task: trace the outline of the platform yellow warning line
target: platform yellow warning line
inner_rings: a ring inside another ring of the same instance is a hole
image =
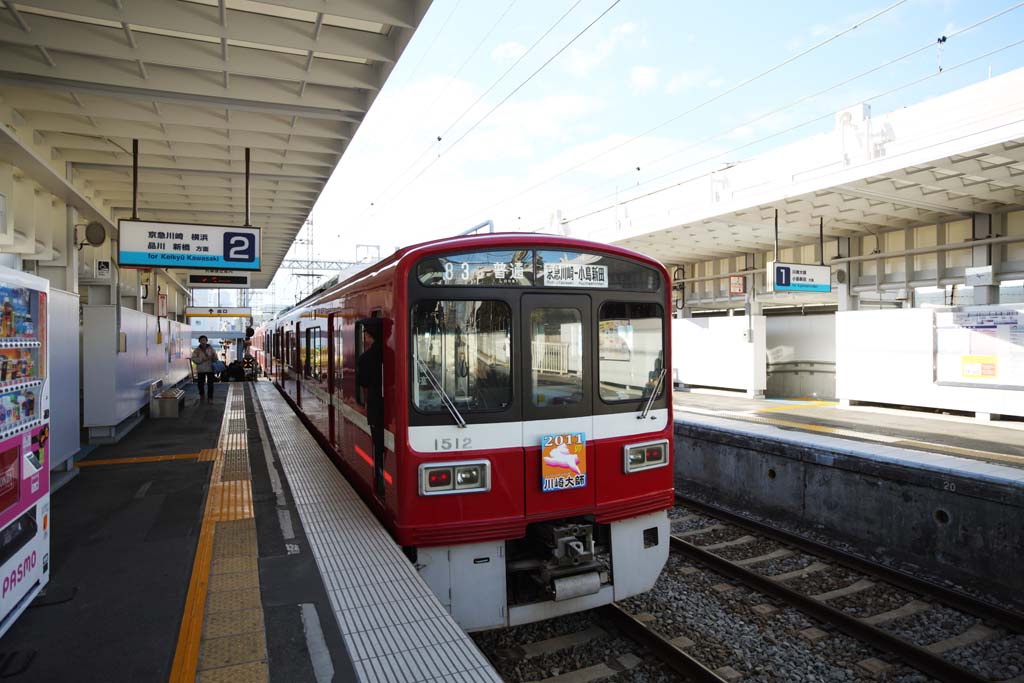
[[[171,683],[238,681],[268,681],[269,674],[258,569],[258,554],[247,441],[243,389],[233,385],[229,388],[218,448],[203,451],[202,456],[213,461],[209,489],[170,678]]]
[[[200,453],[193,453],[189,454],[182,454],[151,456],[144,456],[128,458],[113,458],[105,459],[80,461],[75,463],[75,467],[80,467],[106,465],[116,465],[148,463],[183,460],[196,461],[204,459]]]

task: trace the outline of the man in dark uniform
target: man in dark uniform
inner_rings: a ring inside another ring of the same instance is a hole
[[[383,380],[382,371],[381,320],[376,317],[362,320],[363,346],[364,350],[357,359],[357,384],[363,388],[364,403],[371,432],[374,455],[374,484],[376,497],[384,499],[384,403],[382,390]]]

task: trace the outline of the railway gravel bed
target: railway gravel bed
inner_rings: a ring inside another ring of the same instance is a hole
[[[757,530],[731,523],[704,510],[678,508],[695,529],[704,528],[696,522],[702,516],[713,529],[706,534],[688,533],[679,549],[684,551],[688,544],[699,548],[705,535],[727,536],[726,529],[735,528],[734,536],[753,535],[757,540],[728,547],[704,549],[731,562],[769,556],[764,562],[742,563],[749,569],[805,596],[825,595],[821,603],[859,619],[966,670],[955,672],[945,665],[930,664],[920,649],[916,663],[948,680],[965,680],[968,671],[981,680],[1024,682],[1024,635],[1012,633],[1012,627],[1000,627],[1000,612],[987,610],[985,605],[954,601],[962,610],[941,603],[934,596],[943,594],[933,587],[922,583],[919,593],[888,584],[863,564],[851,569],[824,550],[811,554],[781,538],[757,537]],[[696,560],[686,551],[675,577],[667,571],[658,585],[666,583],[698,617],[697,622],[686,622],[684,630],[699,636],[707,635],[728,648],[738,642],[744,651],[731,653],[742,667],[743,680],[874,680],[918,683],[933,680],[899,661],[912,653],[889,642],[884,646],[892,652],[881,653],[874,646],[859,642],[780,603],[785,594],[770,592],[776,601],[741,587],[741,574],[729,579],[720,574],[698,561],[696,570],[687,567]],[[728,616],[724,618],[725,632],[715,632],[713,625],[723,624],[723,617],[707,617],[711,606],[698,600],[697,595],[709,595]],[[654,610],[647,595],[635,599],[671,628],[676,620]],[[749,620],[759,625],[763,643],[756,643],[747,628]],[[697,653],[700,639],[687,634]],[[797,653],[791,657],[786,647],[795,647]],[[780,552],[792,553],[784,557],[769,557]],[[780,642],[787,643],[781,648],[773,647]],[[809,615],[817,609],[808,605]],[[826,611],[816,615],[826,619]],[[751,652],[760,653],[752,661]]]
[[[858,617],[865,617],[896,609],[912,601],[917,596],[899,588],[883,584],[877,584],[871,588],[856,594],[837,598],[828,602],[831,606]]]

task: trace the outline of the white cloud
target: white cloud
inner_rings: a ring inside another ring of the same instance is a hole
[[[633,87],[634,92],[641,93],[649,92],[657,86],[658,82],[658,68],[649,66],[635,66],[631,69],[630,76],[630,81]]]
[[[509,41],[499,45],[491,52],[491,56],[494,61],[501,63],[510,63],[520,58],[526,51],[526,47],[520,43],[513,41]]]
[[[683,71],[676,74],[670,78],[666,86],[665,90],[668,94],[673,95],[691,89],[706,86],[711,87],[709,79],[710,74],[710,70],[705,68],[697,68]]]
[[[612,53],[627,37],[631,36],[637,32],[637,25],[631,22],[627,22],[613,28],[606,36],[600,39],[593,44],[586,47],[574,47],[569,51],[568,60],[569,58],[568,69],[571,74],[577,77],[586,77],[598,66],[606,60]]]

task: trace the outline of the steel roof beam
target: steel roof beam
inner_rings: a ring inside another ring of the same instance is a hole
[[[165,171],[200,171],[244,174],[244,160],[234,159],[196,159],[182,156],[172,160],[170,155],[140,155],[140,171],[144,166],[152,168],[159,168]],[[325,183],[331,172],[330,167],[258,162],[251,165],[252,171],[266,177],[275,174],[279,174],[289,177],[302,177],[319,179],[321,183]],[[73,162],[77,166],[106,165],[130,167],[132,163],[131,155],[121,154],[105,154],[85,151],[77,152],[71,150],[61,156],[64,160]]]
[[[172,147],[149,142],[144,153],[140,144],[140,164],[161,165],[172,157],[187,165],[190,160],[203,160],[235,162],[239,160],[239,152],[244,151],[242,146],[199,145],[184,143],[176,144]],[[101,140],[91,140],[87,138],[77,138],[62,144],[47,139],[47,143],[53,146],[65,160],[75,162],[100,162],[120,160],[125,153],[122,146]],[[326,167],[328,175],[337,163],[337,155],[319,155],[308,152],[290,152],[286,160],[281,150],[258,150],[259,164],[276,165],[286,162],[293,166],[308,166],[315,170]]]
[[[161,166],[139,166],[140,172],[164,173],[174,176],[181,174],[198,176],[207,175],[215,176],[222,175],[244,177],[244,170],[199,168],[177,168]],[[281,173],[268,173],[252,172],[251,177],[269,180],[277,180],[307,182],[312,184],[321,185],[326,181],[326,177],[314,177],[306,174],[298,175],[292,175]],[[75,169],[90,170],[101,170],[118,169],[127,170],[130,174],[130,159],[128,164],[114,163],[87,163],[75,164]]]
[[[36,129],[110,135],[117,137],[146,137],[152,139],[168,139],[215,144],[244,139],[245,135],[259,135],[268,140],[286,141],[288,135],[296,136],[304,144],[320,149],[326,146],[340,146],[339,141],[351,140],[352,124],[299,118],[293,130],[280,117],[250,112],[234,112],[229,125],[222,114],[214,115],[204,108],[166,105],[160,108],[161,116],[154,115],[151,104],[136,100],[117,100],[87,96],[88,108],[74,104],[73,98],[82,99],[76,94],[60,94],[67,102],[61,105],[56,98],[46,101],[21,95],[23,89],[19,88],[15,92],[0,91],[0,96],[19,102],[19,109],[28,125]],[[87,110],[97,125],[86,124],[84,120]],[[96,99],[102,99],[106,105],[97,104]]]
[[[236,186],[213,186],[209,184],[181,183],[139,183],[139,191],[149,196],[212,197],[231,197],[244,195],[244,188]],[[318,194],[315,190],[302,190],[270,188],[259,188],[252,186],[251,195],[254,200],[263,198],[287,201],[304,202],[314,202]],[[131,182],[114,182],[107,180],[90,180],[89,188],[107,196],[120,195],[130,197],[132,187]]]
[[[246,11],[227,9],[227,26],[222,26],[218,7],[186,2],[168,2],[164,0],[133,0],[121,11],[116,10],[107,0],[74,0],[73,14],[101,19],[119,24],[124,21],[136,27],[151,27],[221,39],[237,40],[305,51],[311,50],[343,56],[391,63],[395,62],[396,48],[393,40],[380,34],[325,25],[319,39],[314,42],[312,34],[313,22],[268,16]],[[19,4],[24,8],[35,7],[62,12],[68,11],[68,0],[22,0]]]
[[[12,47],[5,50],[2,66],[4,79],[37,84],[45,82],[63,85],[67,90],[84,89],[110,94],[143,93],[151,99],[159,101],[183,101],[213,104],[229,108],[243,105],[269,111],[275,109],[301,115],[308,110],[335,117],[337,111],[360,115],[368,109],[368,95],[362,91],[324,86],[311,86],[302,99],[294,93],[294,83],[236,75],[227,89],[219,80],[211,80],[210,74],[184,69],[150,65],[146,77],[139,73],[125,69],[125,63],[97,57],[79,56],[61,59],[58,67],[50,67],[22,49]]]
[[[141,150],[151,149],[155,154],[160,150],[167,150],[172,143],[175,150],[197,150],[201,147],[220,149],[250,147],[254,155],[266,153],[271,156],[287,149],[289,154],[302,153],[317,154],[324,158],[331,157],[336,164],[344,149],[344,144],[316,144],[315,139],[296,135],[290,144],[281,136],[243,132],[228,136],[221,132],[192,127],[166,127],[163,131],[157,126],[142,124],[96,119],[98,125],[94,128],[81,123],[77,126],[62,124],[50,126],[32,124],[33,118],[26,116],[27,123],[50,144],[56,147],[72,147],[112,151],[118,149],[108,139],[120,144],[124,148],[131,148],[131,139],[139,139]],[[336,151],[328,152],[333,146]]]
[[[121,29],[73,22],[39,15],[32,17],[32,33],[26,33],[0,17],[0,42],[30,46],[62,52],[73,48],[74,54],[128,61],[142,60],[146,63],[207,71],[226,71],[231,74],[290,81],[303,81],[328,86],[377,90],[380,85],[380,72],[375,66],[321,58],[313,60],[307,72],[306,57],[241,46],[232,45],[230,57],[225,63],[221,44],[204,42],[131,30],[126,22]],[[126,34],[132,38],[130,45],[125,39]]]
[[[240,210],[220,207],[196,206],[181,205],[177,206],[162,206],[158,205],[144,206],[140,203],[139,209],[147,213],[173,213],[227,215],[244,216],[244,208]],[[292,218],[302,221],[308,216],[308,211],[292,210],[264,210],[251,212],[252,218],[265,218],[286,220]],[[126,205],[116,205],[111,208],[115,210],[131,210],[131,205],[129,201]]]

